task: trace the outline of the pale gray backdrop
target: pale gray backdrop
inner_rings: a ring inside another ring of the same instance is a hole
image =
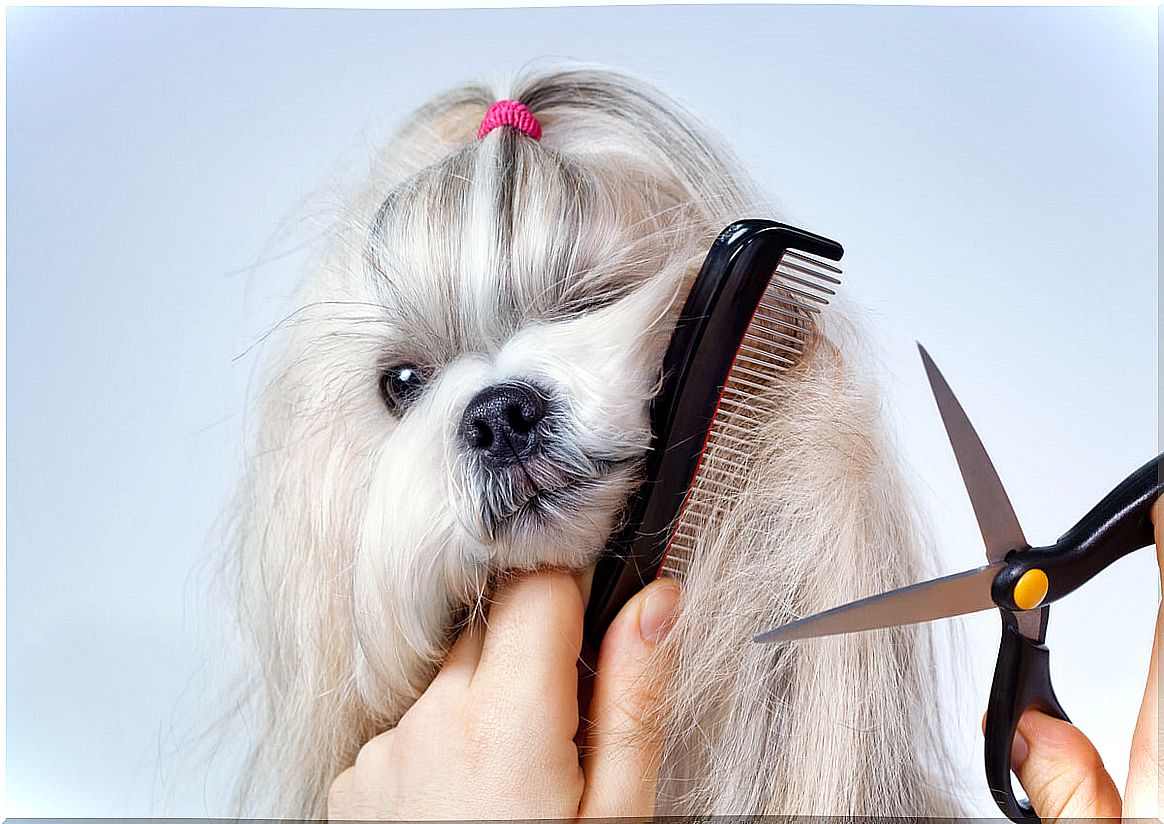
[[[232,771],[229,747],[205,781],[190,739],[212,711],[233,651],[212,633],[222,608],[207,596],[213,529],[240,467],[247,381],[263,350],[247,350],[288,309],[298,252],[277,238],[279,223],[342,156],[360,158],[412,107],[449,84],[488,72],[561,59],[591,60],[640,73],[685,99],[719,126],[794,221],[845,243],[846,293],[862,308],[885,365],[885,379],[910,469],[936,524],[945,571],[979,563],[980,539],[913,350],[914,339],[925,341],[958,391],[992,453],[1030,539],[1048,542],[1157,448],[1157,18],[1155,10],[801,7],[653,7],[480,11],[347,11],[195,9],[9,9],[7,33],[8,397],[7,815],[17,816],[225,815],[223,775]],[[1122,781],[1158,593],[1153,558],[1144,551],[1056,609],[1050,636],[1059,695]],[[963,621],[969,650],[963,701],[945,718],[976,803],[993,814],[980,774],[979,724],[995,650],[998,618],[990,613]]]

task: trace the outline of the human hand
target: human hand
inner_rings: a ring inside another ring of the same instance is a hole
[[[486,625],[463,632],[436,678],[395,728],[375,737],[361,748],[354,766],[341,773],[332,784],[328,800],[328,820],[379,819],[487,819],[649,816],[653,812],[660,746],[643,727],[642,718],[651,698],[641,681],[651,649],[665,631],[678,597],[678,584],[658,580],[636,595],[619,613],[604,637],[599,654],[581,758],[575,740],[579,725],[578,670],[585,600],[580,578],[549,570],[511,581],[497,593]]]
[[[1164,818],[1159,789],[1158,658],[1164,626],[1164,608],[1163,604],[1158,612],[1151,662],[1143,699],[1133,736],[1127,783],[1122,800],[1096,749],[1080,730],[1072,725],[1035,710],[1027,710],[1020,720],[1012,754],[1012,765],[1037,814],[1045,823],[1060,818],[1087,818],[1100,817],[1158,819]],[[1162,525],[1162,497],[1152,508],[1157,556],[1164,584],[1164,541]]]

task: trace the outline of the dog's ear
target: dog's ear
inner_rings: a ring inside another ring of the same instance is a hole
[[[363,742],[376,733],[376,723],[363,706],[352,684],[353,660],[350,607],[345,572],[361,505],[360,427],[345,424],[343,417],[313,394],[322,390],[285,367],[268,388],[261,411],[261,428],[236,510],[234,534],[239,609],[250,645],[247,653],[253,681],[255,744],[248,771],[260,787],[242,789],[242,802],[270,814],[291,817],[324,816],[319,806],[339,765],[348,763]]]
[[[685,584],[682,614],[660,647],[660,668],[652,678],[660,700],[654,722],[665,731],[669,745],[660,792],[660,812],[719,809],[761,814],[935,815],[954,804],[935,779],[943,767],[939,732],[921,709],[936,699],[927,627],[911,626],[766,647],[746,640],[762,630],[848,601],[911,583],[924,576],[920,548],[927,546],[924,526],[911,503],[895,452],[886,437],[876,392],[829,338],[819,337],[807,357],[772,389],[777,414],[752,428],[746,484],[702,535]]]

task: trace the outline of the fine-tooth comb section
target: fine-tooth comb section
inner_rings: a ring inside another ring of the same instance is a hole
[[[661,573],[683,581],[696,555],[698,536],[717,523],[725,507],[740,489],[751,458],[756,430],[776,414],[771,387],[780,374],[795,366],[810,345],[815,331],[815,317],[840,285],[841,270],[823,259],[793,250],[785,250],[747,328],[724,387],[694,483],[676,523]]]

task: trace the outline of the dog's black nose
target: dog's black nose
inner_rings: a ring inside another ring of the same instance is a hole
[[[495,467],[510,466],[531,455],[540,447],[541,429],[539,425],[546,415],[548,408],[547,395],[529,384],[507,383],[488,387],[476,395],[467,406],[462,422],[462,434],[466,444],[486,462]]]

